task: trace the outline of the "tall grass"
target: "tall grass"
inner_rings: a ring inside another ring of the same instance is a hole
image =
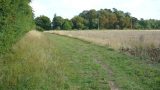
[[[160,36],[160,31],[156,30],[134,30],[136,31],[132,30],[81,30],[77,31],[50,31],[48,32],[55,33],[63,35],[66,35],[72,37],[74,37],[82,39],[93,42],[99,44],[104,45],[108,45],[113,48],[118,49],[123,46],[124,48],[124,46],[128,47],[132,44],[136,42],[141,40],[142,42],[143,40],[144,44],[152,43],[156,46],[160,46],[160,38],[159,34]]]
[[[141,59],[145,59],[148,63],[160,63],[160,45],[158,39],[157,42],[152,41],[148,41],[150,42],[144,40],[145,38],[145,36],[141,35],[140,35],[138,40],[134,41],[128,42],[129,47],[123,46],[121,46],[120,50],[119,48],[120,51],[128,53],[132,55],[140,57]]]
[[[62,67],[65,65],[61,65],[64,63],[57,63],[59,62],[56,56],[55,55],[56,51],[54,49],[53,43],[48,39],[41,33],[36,31],[32,31],[28,33],[27,33],[25,37],[23,38],[17,43],[13,46],[12,52],[7,55],[1,60],[0,67],[0,89],[3,90],[31,90],[52,89],[58,87],[58,85],[61,85],[63,88],[63,72],[62,74],[64,68]]]
[[[89,90],[93,88],[94,89],[109,90],[109,87],[107,81],[108,77],[106,77],[106,72],[98,65],[91,58],[89,52],[84,52],[82,56],[81,52],[77,52],[76,53],[78,47],[79,47],[83,48],[80,46],[83,45],[85,50],[86,44],[78,41],[77,42],[73,39],[69,39],[64,37],[56,36],[55,36],[51,34],[45,34],[41,32],[34,31],[30,31],[32,32],[27,33],[22,39],[13,46],[12,51],[12,52],[7,54],[6,56],[1,58],[0,63],[0,90],[80,90]],[[80,42],[77,48],[73,46],[73,41],[74,43]],[[70,41],[69,43],[67,42]]]
[[[92,42],[98,44],[105,46],[108,46],[121,51],[126,52],[132,55],[139,56],[144,59],[148,58],[151,62],[160,62],[160,31],[156,30],[134,30],[99,30],[101,31],[95,30],[89,30],[83,31],[79,30],[81,31],[54,31],[50,33],[54,33],[62,35],[66,35],[68,36],[77,38]]]

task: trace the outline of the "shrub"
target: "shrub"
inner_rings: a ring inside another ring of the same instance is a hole
[[[160,47],[155,47],[154,45],[150,45],[146,46],[147,47],[140,45],[136,45],[138,46],[133,46],[132,48],[128,48],[122,47],[121,46],[120,51],[128,53],[131,55],[140,57],[142,59],[148,59],[149,61],[149,63],[160,63]]]
[[[42,15],[43,16],[40,16],[36,18],[35,17],[35,22],[36,26],[40,27],[46,30],[50,30],[51,28],[51,23],[50,19],[46,16]]]
[[[62,29],[65,30],[71,30],[73,26],[73,23],[71,21],[67,20],[66,19],[62,25]]]
[[[9,51],[10,48],[13,44],[14,43],[22,36],[31,29],[34,25],[33,20],[32,9],[29,5],[30,0],[0,0],[0,54],[4,54],[5,52]]]
[[[39,26],[36,26],[36,30],[40,31],[44,31],[44,29]]]

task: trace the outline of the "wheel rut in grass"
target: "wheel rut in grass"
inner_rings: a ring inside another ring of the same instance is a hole
[[[66,39],[69,41],[66,43],[67,42],[62,43],[65,44],[65,47],[63,45],[63,49],[64,48],[68,48],[68,52],[70,50],[75,52],[82,57],[89,57],[90,60],[94,60],[91,62],[94,63],[95,65],[95,63],[99,65],[97,66],[101,66],[100,67],[105,73],[103,78],[105,78],[105,79],[100,81],[100,82],[98,81],[99,84],[103,83],[105,87],[106,84],[107,88],[107,89],[106,88],[102,90],[107,90],[108,90],[110,87],[110,90],[119,90],[118,86],[116,85],[114,80],[113,73],[112,69],[105,63],[103,63],[103,61],[105,57],[101,54],[105,53],[99,49],[94,48],[98,46],[91,45],[93,44],[83,42],[76,39],[70,39],[71,41],[68,40],[70,38],[65,38],[67,39],[62,38],[62,39],[66,40]],[[77,42],[75,44],[73,41],[74,40]],[[106,81],[107,78],[111,78],[107,80],[107,84]],[[88,59],[84,58],[82,58],[86,60]],[[69,42],[71,42],[72,40],[72,43]],[[78,55],[77,57],[79,57]],[[72,50],[71,49],[72,47]]]
[[[112,70],[108,65],[97,59],[95,59],[95,62],[101,66],[108,74],[109,77],[112,78],[113,78],[113,71]],[[119,90],[118,86],[116,85],[113,79],[112,79],[108,81],[110,89],[111,90]]]

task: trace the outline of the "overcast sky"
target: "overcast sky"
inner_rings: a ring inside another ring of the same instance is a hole
[[[41,15],[45,15],[49,17],[52,21],[52,19],[55,13],[59,16],[61,16],[64,18],[69,18],[69,19],[76,15],[77,15],[84,10],[97,9],[95,10],[103,9],[107,8],[108,9],[116,8],[125,12],[129,12],[132,14],[130,15],[138,18],[138,19],[142,18],[147,19],[153,18],[151,19],[160,19],[160,0],[32,0],[32,1],[31,5],[34,11],[34,13],[36,17]]]

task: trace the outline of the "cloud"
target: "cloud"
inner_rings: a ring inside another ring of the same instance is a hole
[[[69,0],[64,0],[65,5],[70,8],[74,8],[80,10],[78,9],[82,10],[95,8],[99,7],[99,6],[101,2],[104,2],[104,0],[98,0],[100,1],[96,0],[71,0],[67,1]]]
[[[160,5],[159,7],[160,0],[125,0],[33,0],[31,4],[35,12],[36,17],[37,16],[41,15],[45,15],[51,18],[52,19],[54,15],[54,13],[63,17],[64,18],[71,18],[76,15],[77,15],[84,10],[95,9],[97,10],[107,8],[109,9],[116,8],[119,10],[125,11],[126,12],[130,12],[132,16],[134,16],[138,18],[143,18],[147,19],[152,18],[160,19]]]
[[[30,5],[32,6],[33,10],[35,13],[35,15],[39,15],[46,12],[47,10],[46,5],[40,2],[36,2],[36,0],[33,0],[31,4]]]

